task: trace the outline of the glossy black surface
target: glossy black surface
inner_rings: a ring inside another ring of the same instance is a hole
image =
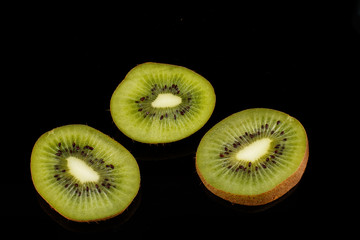
[[[342,207],[334,196],[341,185],[334,176],[333,162],[337,155],[331,151],[334,133],[329,131],[338,122],[336,116],[343,113],[341,101],[351,101],[352,82],[359,79],[359,11],[354,4],[344,5],[312,3],[262,4],[257,2],[250,4],[223,5],[211,4],[194,7],[182,5],[160,7],[148,6],[99,8],[95,6],[69,7],[63,10],[56,8],[41,10],[35,6],[24,7],[15,13],[8,37],[11,51],[9,59],[16,64],[9,82],[15,98],[3,102],[17,100],[6,115],[12,127],[3,131],[11,130],[12,135],[6,138],[9,155],[3,172],[2,195],[6,202],[3,206],[2,215],[7,219],[5,229],[16,235],[26,235],[42,239],[68,239],[110,237],[133,239],[148,238],[201,237],[220,238],[265,237],[286,238],[338,230],[330,227],[340,221],[335,217]],[[310,151],[308,166],[300,183],[280,200],[262,207],[248,207],[233,205],[213,195],[204,188],[195,171],[195,152],[201,137],[216,123],[231,114],[252,107],[274,108],[292,115],[303,124],[308,134]],[[129,149],[138,160],[141,173],[141,188],[138,196],[126,213],[108,221],[89,224],[71,222],[58,215],[37,194],[32,184],[30,173],[30,158],[32,147],[40,135],[56,127],[74,123],[87,124],[109,135]],[[217,98],[215,111],[207,124],[194,135],[179,142],[167,145],[151,146],[134,142],[120,133],[113,122],[109,110],[110,98],[116,87],[133,66],[147,61],[162,62],[185,66],[201,74],[213,84]]]

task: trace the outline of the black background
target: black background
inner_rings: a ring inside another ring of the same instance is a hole
[[[6,56],[5,70],[10,70],[8,87],[3,87],[6,123],[3,130],[12,132],[6,139],[9,156],[5,156],[7,162],[3,175],[2,195],[7,200],[2,213],[7,220],[5,228],[16,234],[29,234],[41,239],[68,238],[129,237],[134,239],[156,237],[166,238],[181,237],[272,237],[306,236],[315,231],[322,233],[340,230],[331,227],[339,223],[338,215],[343,207],[334,196],[341,194],[341,185],[335,180],[332,162],[338,152],[332,150],[332,142],[339,131],[329,132],[340,120],[336,117],[347,111],[342,103],[353,101],[352,92],[359,77],[359,6],[348,0],[347,4],[302,2],[274,4],[255,1],[250,4],[239,3],[231,5],[220,3],[201,5],[186,5],[180,2],[164,5],[138,3],[121,6],[84,5],[80,6],[17,6],[11,9],[5,24]],[[263,107],[276,109],[292,115],[302,123],[307,131],[310,145],[310,155],[307,168],[302,179],[295,189],[274,204],[254,208],[232,205],[215,197],[204,188],[195,171],[195,152],[201,138],[213,125],[233,113],[252,107]],[[65,220],[44,204],[33,187],[30,174],[30,157],[33,145],[41,134],[58,126],[75,123],[87,124],[114,138],[130,150],[139,162],[142,181],[139,194],[128,213],[108,221],[92,224],[80,224]],[[166,145],[152,146],[134,142],[121,134],[112,120],[109,109],[111,95],[128,71],[138,64],[149,61],[176,64],[192,69],[207,78],[214,87],[217,98],[215,110],[207,124],[193,136],[179,142]]]

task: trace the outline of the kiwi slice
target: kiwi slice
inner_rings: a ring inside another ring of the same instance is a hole
[[[148,143],[165,143],[177,141],[187,137],[199,130],[209,119],[215,107],[215,95],[213,87],[205,78],[191,70],[184,67],[167,64],[155,63],[150,63],[139,64],[129,72],[113,93],[111,100],[110,107],[112,118],[119,129],[127,136],[139,142]]]
[[[298,183],[302,176],[308,160],[308,142],[306,133],[300,122],[294,118],[282,112],[270,109],[256,108],[242,111],[234,114],[221,121],[208,131],[202,139],[198,147],[196,155],[196,166],[197,172],[205,186],[216,195],[233,203],[245,205],[262,205],[270,202],[282,196]]]
[[[135,159],[124,147],[114,140],[95,129],[85,125],[67,125],[52,130],[42,135],[37,141],[33,149],[31,157],[31,174],[34,185],[37,191],[58,213],[71,220],[81,222],[97,221],[110,218],[123,212],[130,204],[137,194],[140,184],[140,177],[139,168]]]

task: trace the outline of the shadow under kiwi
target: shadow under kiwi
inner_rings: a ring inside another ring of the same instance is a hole
[[[188,137],[175,142],[154,144],[141,143],[131,139],[118,130],[112,135],[116,141],[117,141],[122,145],[134,156],[136,160],[147,161],[157,161],[174,159],[181,158],[193,155],[194,157],[197,150],[197,148],[202,138],[206,132],[206,129],[201,129]]]
[[[290,197],[296,190],[298,186],[298,184],[296,185],[281,197],[269,203],[262,205],[254,206],[250,206],[238,204],[236,204],[221,198],[216,195],[207,189],[204,184],[201,183],[201,188],[204,193],[208,199],[228,209],[230,209],[242,214],[254,214],[264,212],[278,205]]]
[[[59,225],[66,230],[73,232],[86,233],[95,233],[107,231],[117,231],[121,230],[122,226],[132,218],[136,211],[139,207],[141,202],[141,187],[138,193],[130,205],[120,214],[114,217],[109,219],[91,222],[78,222],[70,220],[64,217],[56,211],[42,198],[40,194],[36,193],[38,202],[42,210],[55,222]]]

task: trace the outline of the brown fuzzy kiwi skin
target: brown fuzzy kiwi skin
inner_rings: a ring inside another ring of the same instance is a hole
[[[306,148],[305,153],[303,159],[298,168],[295,172],[282,182],[272,189],[266,192],[260,194],[254,195],[238,195],[220,190],[220,189],[215,188],[208,183],[206,181],[199,170],[196,163],[196,170],[201,180],[207,189],[214,194],[232,203],[238,204],[242,205],[253,206],[263,205],[271,202],[281,197],[297,184],[300,180],[305,170],[307,164],[309,153],[308,139],[306,139]]]

